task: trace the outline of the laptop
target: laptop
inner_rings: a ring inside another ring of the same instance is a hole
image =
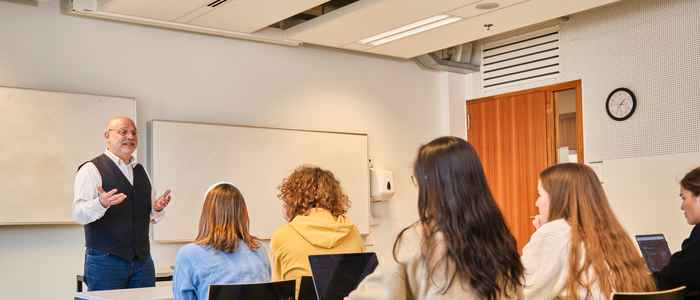
[[[236,284],[210,285],[209,290],[208,299],[213,300],[256,300],[260,299],[279,300],[294,300],[295,296],[295,280],[248,284]]]
[[[311,276],[302,276],[301,278],[299,290],[299,295],[298,300],[318,300],[315,289],[315,284],[314,286],[313,280]]]
[[[645,235],[636,235],[635,238],[648,267],[651,272],[659,272],[668,262],[670,260],[671,254],[668,244],[663,234],[649,234]]]
[[[357,288],[359,284],[365,277],[373,272],[378,264],[376,253],[369,252],[367,253],[333,254],[327,255],[310,255],[309,260],[311,268],[313,280],[318,300],[339,300],[344,298]]]

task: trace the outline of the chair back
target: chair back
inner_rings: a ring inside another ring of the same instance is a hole
[[[677,288],[668,290],[653,292],[633,292],[627,293],[613,292],[611,295],[610,300],[684,300],[684,296],[686,287],[682,286]]]
[[[280,300],[294,300],[295,296],[295,280],[286,280],[288,281],[283,281],[249,284],[237,284],[215,285],[210,285],[209,290],[209,300],[255,300],[259,299]]]

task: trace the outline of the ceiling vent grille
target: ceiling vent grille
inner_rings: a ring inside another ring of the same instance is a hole
[[[482,48],[481,70],[482,76],[482,89],[485,91],[555,78],[559,76],[559,27],[551,27],[502,40],[486,43]]]

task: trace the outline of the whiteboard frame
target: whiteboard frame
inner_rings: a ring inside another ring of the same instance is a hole
[[[234,124],[215,122],[207,122],[185,121],[166,119],[153,119],[147,122],[148,135],[147,146],[148,169],[151,171],[151,179],[153,182],[158,174],[153,174],[153,141],[154,137],[153,130],[153,122],[165,122],[181,124],[204,125],[240,128],[263,129],[298,132],[322,133],[361,136],[367,137],[366,157],[368,158],[367,165],[367,184],[366,207],[368,214],[367,227],[367,232],[360,231],[361,235],[366,236],[370,234],[370,229],[373,225],[372,221],[370,185],[369,170],[371,164],[371,160],[369,150],[369,137],[367,133],[353,132],[335,131],[315,130],[295,128],[289,128],[266,126],[239,124]],[[152,227],[151,233],[152,241],[162,244],[189,243],[193,241],[190,239],[155,239],[155,231]],[[269,238],[262,238],[262,240],[269,240]]]

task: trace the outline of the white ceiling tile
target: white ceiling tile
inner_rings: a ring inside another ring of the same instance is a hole
[[[466,19],[469,18],[488,13],[498,10],[502,9],[506,9],[511,6],[515,4],[527,1],[532,1],[530,0],[496,0],[492,1],[480,1],[485,2],[496,3],[500,5],[496,8],[491,10],[485,10],[476,8],[477,3],[460,8],[449,12],[449,14],[462,17]]]
[[[251,33],[292,16],[329,1],[327,0],[229,0],[215,7],[210,12],[192,20],[190,24],[240,32]]]
[[[442,27],[394,41],[390,43],[368,49],[366,52],[403,58],[411,58],[438,50],[524,27],[607,4],[619,1],[620,0],[580,0],[572,1],[550,0],[530,0],[502,9],[474,17]],[[490,31],[484,28],[483,24],[494,24]]]
[[[429,17],[445,13],[479,1],[473,0],[362,0],[287,30],[290,38],[298,39],[311,43],[334,47],[339,47],[353,43],[362,39],[406,25]]]
[[[181,0],[103,0],[98,2],[98,10],[104,12],[155,19],[159,20],[172,21],[203,6],[205,6],[213,0],[189,0],[185,1]]]

